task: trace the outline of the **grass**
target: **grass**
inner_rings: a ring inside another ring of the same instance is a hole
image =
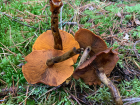
[[[22,73],[22,70],[20,66],[22,63],[26,63],[24,57],[29,54],[32,50],[32,46],[38,36],[43,32],[50,28],[51,13],[49,9],[49,5],[48,0],[44,1],[26,0],[2,0],[0,3],[1,4],[0,11],[0,86],[1,90],[6,87],[10,87],[13,86],[18,87],[18,91],[14,93],[13,92],[9,93],[5,96],[0,96],[0,100],[5,100],[1,105],[14,104],[18,104],[22,102],[31,105],[37,104],[41,105],[44,104],[49,105],[53,104],[60,105],[64,104],[66,105],[75,104],[79,104],[77,100],[75,100],[75,94],[86,103],[107,104],[113,104],[112,98],[108,88],[104,86],[97,87],[98,90],[95,92],[94,87],[86,85],[80,80],[77,81],[73,79],[71,82],[71,86],[63,86],[46,94],[42,96],[41,95],[49,90],[53,88],[42,84],[33,85],[29,85],[26,81]],[[115,2],[101,2],[98,0],[80,0],[72,2],[72,1],[63,0],[64,5],[62,14],[63,24],[62,29],[72,34],[78,30],[78,26],[79,25],[84,28],[88,29],[101,36],[106,42],[109,47],[119,48],[120,58],[118,62],[123,69],[125,70],[129,68],[130,71],[133,70],[133,73],[129,75],[136,76],[138,67],[133,60],[134,58],[139,66],[140,63],[135,55],[133,48],[133,44],[138,40],[140,40],[140,27],[137,23],[132,26],[132,16],[140,20],[140,2],[131,0],[127,1],[128,0],[118,0]],[[122,98],[136,97],[140,97],[140,82],[138,78],[133,79],[128,75],[128,79],[130,77],[130,81],[122,80],[120,84],[116,84],[121,94]],[[65,22],[69,22],[78,22],[78,25],[66,25]],[[126,32],[129,37],[125,42],[124,39]],[[122,17],[117,16],[116,13],[121,13]],[[135,48],[140,49],[139,43]],[[131,27],[128,27],[130,23]],[[140,50],[137,51],[140,53]]]

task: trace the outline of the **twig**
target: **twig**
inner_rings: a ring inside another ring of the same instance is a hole
[[[13,87],[13,92],[12,90],[14,97],[15,95],[15,86],[13,76],[12,74]]]
[[[65,22],[66,25],[77,25],[77,22]]]
[[[33,36],[30,37],[26,39],[26,40],[22,42],[9,47],[10,48],[24,43],[28,40],[30,41]],[[35,35],[36,37],[36,34]],[[38,37],[38,36],[37,35],[37,37]]]
[[[0,96],[4,96],[8,94],[13,92],[13,91],[17,90],[17,87],[10,87],[9,89],[7,88],[1,89]]]
[[[15,91],[17,94],[19,83],[19,78],[18,76],[18,80],[16,84],[17,84],[17,89],[16,87]]]
[[[18,21],[18,19],[16,19],[9,15],[3,12],[0,12],[2,14],[6,16],[11,18],[12,20],[21,24],[28,27],[33,28],[38,30],[39,28],[32,26],[31,26],[27,24],[21,23],[23,22]],[[47,29],[42,29],[41,27],[41,30],[45,30]]]
[[[27,97],[29,90],[29,85],[27,86],[26,97]],[[26,105],[27,100],[26,98],[24,105]]]
[[[65,92],[72,94],[71,95],[79,105],[82,105],[75,96],[65,89],[63,88]]]
[[[68,97],[67,97],[71,103],[71,105],[75,105],[74,101],[71,99],[70,100],[71,96],[70,96]]]
[[[17,84],[16,82],[17,86],[13,88],[13,86],[12,86],[8,88],[6,87],[1,89],[0,96],[4,96],[8,94],[13,92],[14,90],[17,94],[17,91],[23,91],[19,89],[18,86],[19,79],[18,77],[18,81]],[[36,89],[37,86],[30,84],[29,86],[35,87]],[[29,87],[25,85],[21,87],[26,88]],[[26,93],[21,95],[21,96],[25,96],[27,93],[26,91]],[[29,94],[32,90],[28,92]],[[40,87],[42,87],[41,85]],[[1,80],[1,79],[0,78],[0,80]],[[7,83],[6,82],[6,84],[7,84]]]
[[[95,92],[89,95],[91,96],[96,95],[94,94],[98,93],[99,89],[97,90],[95,90]],[[100,87],[101,89],[101,86]]]
[[[38,98],[36,99],[38,100],[43,96],[48,93],[59,88],[59,86],[60,88],[62,84],[56,87],[54,87],[49,90],[43,94]]]
[[[28,14],[34,18],[36,17],[41,20],[43,19],[39,16],[37,15],[35,15],[26,10],[24,12],[28,13]]]
[[[0,53],[1,54],[6,55],[10,55],[12,54],[6,53]]]
[[[6,82],[1,79],[0,78],[0,82],[4,83],[2,84],[8,84]]]
[[[122,99],[123,102],[126,102],[126,103],[123,104],[125,105],[130,105],[137,102],[140,102],[140,98],[128,98],[126,99]],[[127,102],[125,101],[129,101]]]
[[[3,101],[1,104],[6,100],[6,98],[10,97],[8,96],[6,96],[2,99]]]
[[[11,53],[16,56],[17,54],[9,50],[4,44],[0,42],[0,44],[2,44],[5,48],[5,50]],[[1,48],[1,47],[0,46],[0,48]]]
[[[13,63],[7,58],[7,55],[6,58],[9,62],[15,71],[17,74],[17,72],[16,68],[15,68]]]
[[[4,55],[11,65],[15,71],[17,74],[17,72],[14,66],[11,62],[7,57],[8,56]],[[4,45],[0,42],[4,47],[6,46]],[[5,48],[9,50],[8,51],[12,52],[7,48]],[[3,53],[6,53],[4,51],[3,49]],[[15,54],[15,56],[16,56],[16,55]]]
[[[43,0],[41,1],[42,0],[38,0],[36,1],[31,1],[23,2],[23,4],[27,4],[28,5],[29,4],[38,3],[47,2]]]
[[[32,36],[24,47],[25,49],[28,45],[32,40],[35,36],[36,35]]]
[[[60,10],[60,24],[61,22],[60,26],[61,31],[62,29],[62,15],[63,5]]]
[[[16,9],[12,8],[9,9],[12,9],[24,15],[25,15],[25,13]]]
[[[139,65],[134,58],[132,60],[134,63],[138,68],[140,71],[140,66]]]
[[[39,36],[35,33],[34,33],[37,38]]]
[[[10,37],[14,45],[22,55],[25,56],[20,49],[16,46],[15,45],[15,43],[12,39],[11,30],[11,26],[10,28]]]
[[[29,96],[33,93],[35,88],[34,87],[28,97],[24,98],[26,99],[22,101],[19,105],[22,105],[24,101],[28,99]]]
[[[3,102],[5,100],[0,100],[0,102]]]
[[[127,99],[122,99],[122,101],[125,101],[123,102],[128,101],[132,101],[139,100],[140,102],[140,98],[125,98]]]
[[[70,22],[74,17],[75,15],[71,17],[68,22],[65,21],[59,22],[59,25],[63,24],[62,25],[68,24],[69,25],[74,25],[78,23],[76,22]]]

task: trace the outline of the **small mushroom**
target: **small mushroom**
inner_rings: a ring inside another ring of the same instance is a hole
[[[86,84],[93,85],[93,84],[98,85],[96,84],[100,85],[101,81],[100,80],[95,72],[96,72],[96,68],[100,68],[102,67],[104,71],[103,72],[107,75],[109,76],[111,72],[115,66],[118,60],[119,60],[118,53],[116,50],[112,50],[112,48],[109,48],[105,50],[101,52],[100,52],[93,56],[88,60],[87,60],[76,69],[73,75],[74,78],[77,79],[82,78]]]
[[[98,85],[96,84],[100,85],[102,81],[108,88],[109,88],[115,101],[116,105],[122,105],[123,103],[121,99],[120,94],[117,88],[107,77],[107,75],[108,77],[115,66],[118,60],[119,59],[117,50],[112,50],[112,48],[107,48],[107,46],[106,44],[101,38],[90,31],[86,29],[81,29],[77,31],[75,35],[75,39],[77,40],[80,45],[80,47],[85,48],[88,46],[91,47],[91,52],[88,54],[92,57],[90,59],[86,61],[77,68],[72,76],[76,79],[82,78],[86,84],[93,85],[93,84]],[[85,57],[84,59],[86,59]]]
[[[98,36],[94,34],[94,33],[87,29],[79,29],[75,34],[75,36],[76,42],[77,40],[81,48],[86,48],[88,46],[92,47],[91,48],[90,56],[92,56],[98,53],[99,52],[103,51],[107,49],[107,47],[106,43],[102,40],[103,39]]]
[[[77,68],[74,73],[73,76],[75,79],[79,79],[79,78],[83,79],[83,80],[86,84],[93,85],[98,85],[96,84],[100,85],[102,81],[110,90],[112,94],[114,100],[116,104],[117,105],[123,105],[123,102],[122,102],[120,94],[117,88],[107,77],[107,75],[108,77],[115,66],[117,62],[119,59],[117,49],[116,50],[112,50],[112,48],[109,48],[105,50],[101,52],[100,52],[93,56],[88,60],[86,61]]]
[[[53,86],[57,86],[61,84],[68,78],[72,75],[74,70],[73,63],[73,59],[69,57],[76,55],[76,54],[81,52],[79,51],[81,50],[74,48],[73,49],[66,53],[62,52],[64,51],[52,49],[48,50],[37,50],[33,51],[25,57],[25,59],[27,62],[26,64],[22,66],[22,71],[28,83],[34,84],[37,83],[43,83],[47,85]],[[53,60],[52,62],[52,58],[57,58]],[[50,60],[50,64],[49,62]],[[53,62],[53,64],[51,63]]]

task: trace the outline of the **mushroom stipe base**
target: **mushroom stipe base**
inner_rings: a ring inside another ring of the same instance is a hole
[[[79,49],[81,48],[77,49],[74,47],[73,49],[67,52],[60,56],[54,57],[50,59],[48,59],[46,63],[48,65],[46,66],[51,66],[55,64],[56,63],[58,63],[66,60],[76,55],[76,54],[80,54],[81,53],[81,49]]]

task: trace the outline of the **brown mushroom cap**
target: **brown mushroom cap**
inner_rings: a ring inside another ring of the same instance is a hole
[[[25,58],[25,59],[27,62],[26,64],[22,66],[22,71],[27,82],[32,84],[39,83],[43,83],[47,85],[53,86],[57,86],[63,83],[65,80],[71,76],[74,70],[74,67],[72,66],[74,62],[73,62],[72,58],[69,59],[62,62],[57,63],[50,67],[47,66],[46,63],[47,60],[53,57],[59,56],[63,54],[64,54],[64,52],[60,50],[50,49],[48,50],[36,50],[32,52],[28,55]]]
[[[55,10],[54,9],[60,10],[59,9],[63,4],[61,0],[50,0],[50,4],[51,6],[50,10],[51,12]]]
[[[117,50],[112,50],[112,48],[109,48],[107,49],[104,51],[100,52],[93,56],[88,60],[86,61],[80,66],[76,69],[73,75],[74,78],[77,79],[82,78],[86,84],[92,85],[93,84],[100,84],[101,82],[98,78],[98,77],[95,72],[95,69],[98,68],[103,68],[103,71],[100,72],[104,72],[108,77],[115,66],[117,62],[119,59]]]
[[[92,50],[90,53],[91,57],[92,56],[98,53],[99,52],[103,51],[107,49],[107,45],[106,45],[105,41],[98,36],[94,34],[94,33],[87,29],[79,29],[75,34],[75,36],[76,42],[77,40],[81,48],[86,48],[87,46],[91,46],[91,50]]]
[[[54,49],[54,36],[53,38],[52,32],[53,31],[49,30],[45,32],[40,35],[35,42],[32,48],[33,48],[33,52],[35,50],[40,50],[44,49],[46,50],[50,49]],[[79,44],[78,43],[71,34],[68,33],[64,31],[60,30],[59,31],[62,39],[63,51],[66,52],[72,49],[73,47],[80,48]],[[75,64],[79,55],[78,54],[72,57],[72,58],[74,61]]]

